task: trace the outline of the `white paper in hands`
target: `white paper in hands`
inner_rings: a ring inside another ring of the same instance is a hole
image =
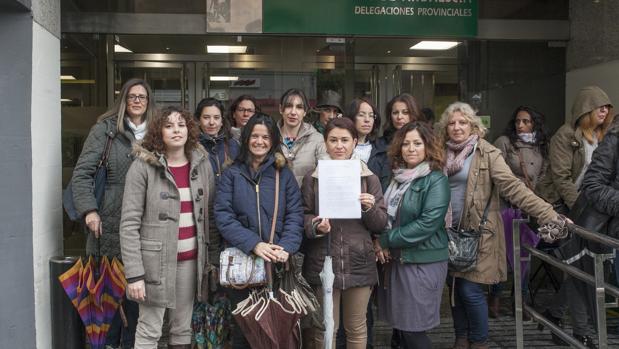
[[[359,199],[361,192],[361,164],[359,160],[318,160],[319,214],[320,218],[349,219],[357,219],[361,218],[361,204]]]

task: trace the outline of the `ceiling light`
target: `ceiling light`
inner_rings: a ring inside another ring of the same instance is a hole
[[[134,52],[125,47],[120,45],[121,44],[115,44],[114,47],[114,52],[117,53],[132,53]]]
[[[210,53],[246,53],[247,49],[247,46],[239,46],[217,45],[207,45],[207,52]]]
[[[62,97],[61,102],[71,102],[74,100],[71,99],[63,98]]]
[[[409,48],[412,50],[447,50],[452,48],[458,45],[459,43],[460,42],[444,41],[422,41],[411,47]]]
[[[239,77],[237,76],[211,76],[210,79],[210,81],[238,81]]]
[[[76,80],[76,78],[72,75],[61,75],[60,78],[60,80]]]

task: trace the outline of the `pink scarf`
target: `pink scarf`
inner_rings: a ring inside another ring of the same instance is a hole
[[[446,142],[447,150],[447,157],[444,172],[446,175],[450,176],[458,172],[463,168],[465,160],[472,152],[479,139],[479,135],[471,135],[466,141],[459,143],[455,143],[450,140]]]

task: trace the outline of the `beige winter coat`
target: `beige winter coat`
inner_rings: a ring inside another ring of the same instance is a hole
[[[570,209],[578,198],[578,189],[575,183],[583,169],[585,162],[585,156],[584,139],[582,131],[577,125],[579,118],[601,106],[611,104],[610,100],[604,91],[597,87],[591,86],[582,89],[577,96],[573,106],[570,120],[559,129],[551,139],[549,149],[549,168],[545,175],[538,183],[537,192],[547,201],[554,204],[563,201]]]
[[[509,137],[505,136],[501,136],[495,141],[494,146],[500,150],[507,164],[510,168],[515,176],[522,180],[526,185],[528,179],[533,188],[546,171],[547,163],[541,151],[540,146],[518,140],[515,144],[510,141]]]
[[[291,150],[282,141],[281,148],[282,152],[287,160],[288,166],[294,174],[298,185],[301,186],[303,177],[317,166],[318,160],[323,159],[329,159],[326,150],[323,136],[312,126],[308,123],[304,122],[300,127],[299,132]],[[278,126],[281,132],[283,121],[279,120]]]
[[[493,284],[506,280],[507,276],[506,256],[504,230],[500,210],[500,196],[534,217],[537,217],[540,224],[545,224],[557,217],[550,204],[545,202],[530,191],[522,181],[515,177],[498,149],[483,139],[479,139],[468,175],[463,207],[462,228],[477,228],[482,218],[484,209],[490,197],[490,205],[485,231],[480,241],[478,261],[475,269],[466,273],[451,273],[456,277],[464,278],[473,282],[485,284]]]
[[[146,300],[142,303],[153,306],[171,308],[175,308],[178,232],[179,234],[180,198],[178,188],[163,156],[155,154],[136,144],[133,151],[136,158],[127,173],[120,226],[120,245],[127,279],[144,279],[146,286]],[[214,177],[207,153],[202,147],[196,147],[192,154],[190,164],[190,189],[193,200],[193,211],[195,221],[198,247],[196,300],[201,300],[208,295],[200,295],[204,265],[207,257],[208,229],[208,208],[214,192]]]

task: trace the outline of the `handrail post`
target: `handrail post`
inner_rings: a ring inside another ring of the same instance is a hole
[[[527,221],[523,219],[513,219],[512,222],[513,256],[514,292],[516,332],[516,339],[517,349],[524,349],[524,341],[523,318],[522,313],[523,309],[522,300],[521,267],[521,257],[520,234],[520,224]]]
[[[607,349],[608,347],[607,339],[606,316],[606,296],[604,284],[604,266],[605,254],[595,254],[594,263],[595,293],[596,309],[598,340],[598,349]]]

